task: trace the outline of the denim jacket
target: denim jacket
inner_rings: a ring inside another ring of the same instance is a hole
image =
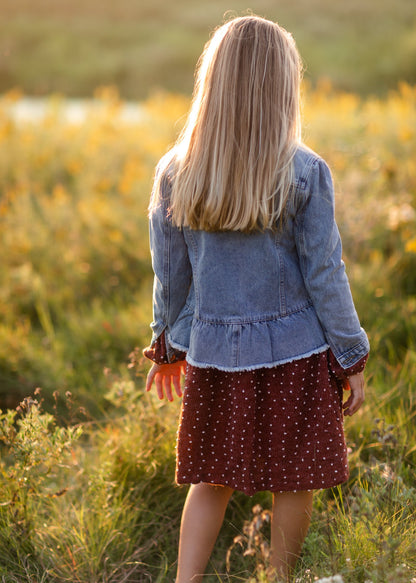
[[[263,367],[272,367],[330,349],[343,369],[353,366],[369,352],[369,342],[356,313],[342,257],[341,242],[334,215],[334,193],[331,175],[326,162],[304,146],[299,146],[294,159],[294,180],[291,201],[282,228],[260,232],[211,232],[173,227],[169,215],[169,203],[171,187],[171,170],[163,158],[156,172],[163,172],[157,207],[150,215],[150,242],[154,274],[152,346],[164,331],[168,356],[173,358],[175,349],[187,352],[187,361],[194,366],[215,368],[225,371],[250,370]]]

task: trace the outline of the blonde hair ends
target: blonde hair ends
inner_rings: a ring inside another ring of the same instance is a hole
[[[205,48],[198,65],[192,105],[187,122],[169,157],[173,162],[174,171],[170,204],[171,219],[174,225],[210,231],[237,230],[247,232],[258,229],[277,228],[278,220],[282,218],[292,183],[292,162],[300,136],[300,90],[301,64],[299,55],[292,36],[277,24],[256,16],[234,18],[217,29]]]

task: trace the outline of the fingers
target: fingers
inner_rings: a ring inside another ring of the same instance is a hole
[[[169,376],[165,375],[163,378],[163,383],[165,390],[166,396],[168,400],[168,401],[172,402],[173,400],[172,392],[171,387],[171,376]]]
[[[343,406],[344,408],[344,415],[349,416],[351,416],[357,412],[361,406],[364,401],[364,398],[360,398],[353,393],[352,392],[350,396]]]
[[[155,381],[156,389],[159,400],[163,400],[164,396],[163,389],[163,376],[159,373],[158,372],[155,376]]]
[[[343,406],[345,416],[350,416],[357,412],[363,403],[365,398],[364,391],[364,378],[363,373],[360,373],[349,377],[348,382],[351,390],[351,394]]]
[[[173,383],[175,390],[176,394],[178,397],[182,397],[182,392],[180,384],[180,375],[173,377]]]
[[[147,376],[146,383],[146,391],[150,391],[152,385],[156,374],[158,369],[158,365],[154,364],[153,364]]]
[[[185,372],[186,362],[179,362],[172,364],[153,364],[148,374],[146,382],[146,391],[150,391],[153,384],[155,384],[157,395],[160,400],[162,400],[166,397],[168,401],[172,402],[175,399],[173,398],[172,385],[173,385],[175,392],[178,397],[182,397],[181,382],[181,373]]]

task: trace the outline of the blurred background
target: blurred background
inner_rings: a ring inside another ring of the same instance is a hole
[[[17,86],[27,95],[44,95],[57,92],[74,97],[91,96],[98,85],[116,85],[123,99],[144,99],[154,87],[189,94],[192,88],[194,67],[211,30],[222,22],[225,14],[243,15],[249,6],[254,13],[276,21],[293,33],[306,66],[306,78],[315,83],[321,77],[329,78],[336,88],[365,94],[372,93],[381,94],[390,88],[396,87],[399,80],[416,81],[416,5],[414,0],[262,0],[253,0],[249,3],[242,0],[116,0],[0,0],[0,93]]]
[[[253,0],[249,5],[241,0],[0,0],[0,580],[9,583],[146,583],[174,580],[178,528],[186,489],[173,487],[175,460],[174,447],[180,400],[167,405],[142,389],[149,365],[141,351],[150,342],[151,301],[153,277],[149,255],[147,207],[156,163],[176,139],[188,111],[195,65],[212,29],[229,16],[253,12],[277,21],[294,34],[306,68],[303,92],[303,140],[328,162],[334,177],[337,219],[343,242],[343,252],[358,313],[370,337],[371,352],[367,370],[367,400],[358,414],[346,420],[351,476],[342,488],[316,494],[313,521],[296,577],[299,583],[319,583],[321,577],[338,574],[344,583],[416,583],[416,81],[416,0]],[[234,578],[226,572],[226,558],[234,541],[255,503],[270,507],[266,492],[253,499],[236,494],[228,510],[220,544],[216,546],[206,583],[265,582],[262,553],[233,550]]]

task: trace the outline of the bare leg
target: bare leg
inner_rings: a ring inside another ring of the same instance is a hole
[[[205,483],[191,485],[183,510],[180,534],[177,577],[175,583],[197,583],[201,581],[220,529],[222,525],[227,504],[233,492],[231,488],[224,486],[217,486]]]
[[[273,493],[273,504],[271,534],[271,565],[274,571],[277,580],[286,583],[290,581],[296,562],[300,554],[305,537],[309,527],[312,510],[313,492],[303,491],[297,492]]]

